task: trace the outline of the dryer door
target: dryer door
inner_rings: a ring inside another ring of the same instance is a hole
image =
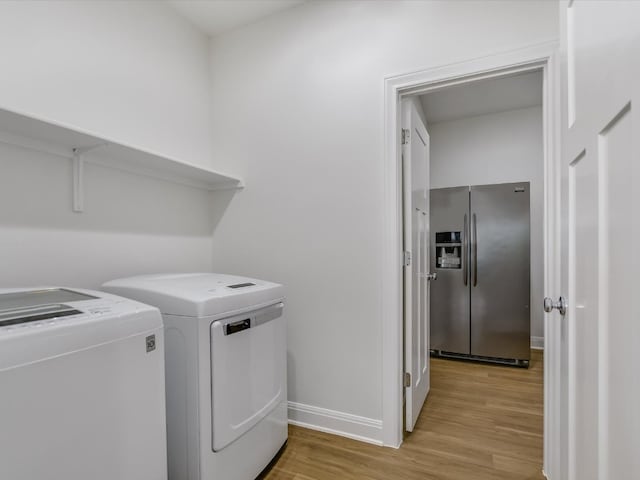
[[[286,323],[282,315],[283,302],[262,309],[214,322],[211,326],[212,415],[212,451],[219,451],[244,434],[266,416],[281,402],[286,401]]]

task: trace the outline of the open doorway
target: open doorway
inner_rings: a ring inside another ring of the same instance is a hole
[[[557,270],[549,268],[557,254],[556,227],[557,183],[554,177],[556,150],[554,45],[545,45],[438,69],[387,79],[387,188],[389,268],[394,247],[404,250],[403,219],[402,171],[404,147],[401,142],[402,105],[412,104],[423,122],[430,140],[429,189],[464,187],[469,203],[473,188],[480,190],[488,185],[501,185],[513,195],[529,198],[522,206],[527,218],[513,229],[528,240],[518,261],[527,266],[523,278],[530,278],[530,284],[525,286],[521,308],[527,310],[526,328],[520,328],[519,349],[542,348],[546,320],[541,306],[543,295],[558,282]],[[406,329],[402,320],[405,312],[404,291],[406,275],[395,276],[390,267],[382,306],[391,318],[401,319],[397,324],[386,323],[383,349],[384,369],[383,431],[385,444],[395,446],[401,444],[405,423],[404,401],[407,377],[405,369],[412,369],[411,351],[415,351],[414,345],[404,349]],[[438,254],[442,252],[440,266],[445,276],[459,270],[460,281],[473,282],[472,269],[479,273],[477,266],[466,262],[467,276],[463,278],[466,258],[473,252],[465,250],[464,223],[459,226],[438,226],[438,231],[450,233],[449,238],[436,239],[434,231],[430,231],[430,268],[422,273],[424,277],[440,273],[436,267]],[[545,386],[545,453],[558,434],[551,418],[556,410],[558,388],[547,388],[558,380],[541,374],[542,355],[491,353],[479,348],[474,356],[472,334],[468,328],[460,356],[511,362],[525,367],[533,359],[537,362],[535,372]],[[484,299],[485,309],[492,302],[502,302],[503,285]],[[473,212],[468,208],[468,236],[472,235]],[[437,353],[455,354],[455,349],[439,348]],[[555,361],[553,347],[543,361]],[[480,271],[488,274],[492,265],[485,263]],[[514,204],[504,197],[497,204]],[[496,242],[494,250],[500,250],[500,242]],[[497,341],[489,335],[489,345]],[[425,339],[430,349],[433,339]],[[414,422],[418,413],[414,405]],[[434,227],[429,217],[428,228]],[[530,227],[523,233],[523,225]]]
[[[431,139],[429,186],[431,211],[429,217],[431,235],[430,270],[438,275],[437,281],[430,282],[431,304],[431,351],[441,357],[469,358],[528,367],[531,348],[542,349],[544,333],[544,311],[530,306],[543,304],[544,276],[543,230],[544,218],[544,149],[542,104],[543,82],[542,69],[454,86],[421,95],[417,107],[422,111]]]
[[[542,305],[544,284],[543,226],[544,202],[543,71],[539,69],[447,87],[406,97],[402,103],[404,248],[406,253],[404,294],[405,336],[404,349],[406,384],[405,431],[448,431],[447,440],[453,444],[480,437],[494,445],[495,454],[516,462],[524,457],[518,471],[530,476],[542,472],[543,392],[542,358],[544,311],[529,306]],[[520,435],[517,451],[513,454],[513,438],[504,431]],[[505,371],[505,365],[531,370]]]

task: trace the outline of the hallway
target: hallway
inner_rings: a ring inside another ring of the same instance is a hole
[[[431,390],[414,432],[408,435],[399,450],[383,448],[315,431],[289,426],[289,444],[270,471],[264,476],[265,480],[393,479],[484,480],[542,480],[543,422],[543,357],[541,351],[533,351],[529,370],[516,368],[437,359],[431,359],[432,364]]]

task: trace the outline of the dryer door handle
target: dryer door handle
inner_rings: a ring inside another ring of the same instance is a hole
[[[251,311],[247,317],[238,316],[224,324],[223,331],[225,336],[241,332],[248,329],[257,327],[270,321],[281,317],[283,311],[284,305],[283,301],[278,303],[252,312]]]
[[[247,329],[251,328],[251,318],[246,319],[237,321],[226,324],[224,330],[224,335],[229,335],[243,331]]]

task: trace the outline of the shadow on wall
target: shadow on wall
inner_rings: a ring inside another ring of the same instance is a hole
[[[211,237],[234,195],[234,190],[212,192],[117,170],[89,163],[85,164],[84,213],[72,212],[72,161],[66,159],[0,143],[0,255],[3,266],[0,276],[0,286],[63,284],[95,288],[105,280],[120,276],[167,271],[211,271]]]
[[[298,398],[298,392],[296,386],[296,362],[294,357],[292,353],[287,349],[287,398],[290,399],[294,398]]]
[[[233,190],[214,192],[155,179],[89,163],[85,163],[85,212],[77,213],[72,211],[72,162],[68,160],[16,147],[0,145],[0,158],[2,162],[2,174],[0,178],[0,200],[4,208],[0,209],[0,224],[39,228],[74,229],[136,233],[157,233],[182,236],[211,235],[234,194]]]

